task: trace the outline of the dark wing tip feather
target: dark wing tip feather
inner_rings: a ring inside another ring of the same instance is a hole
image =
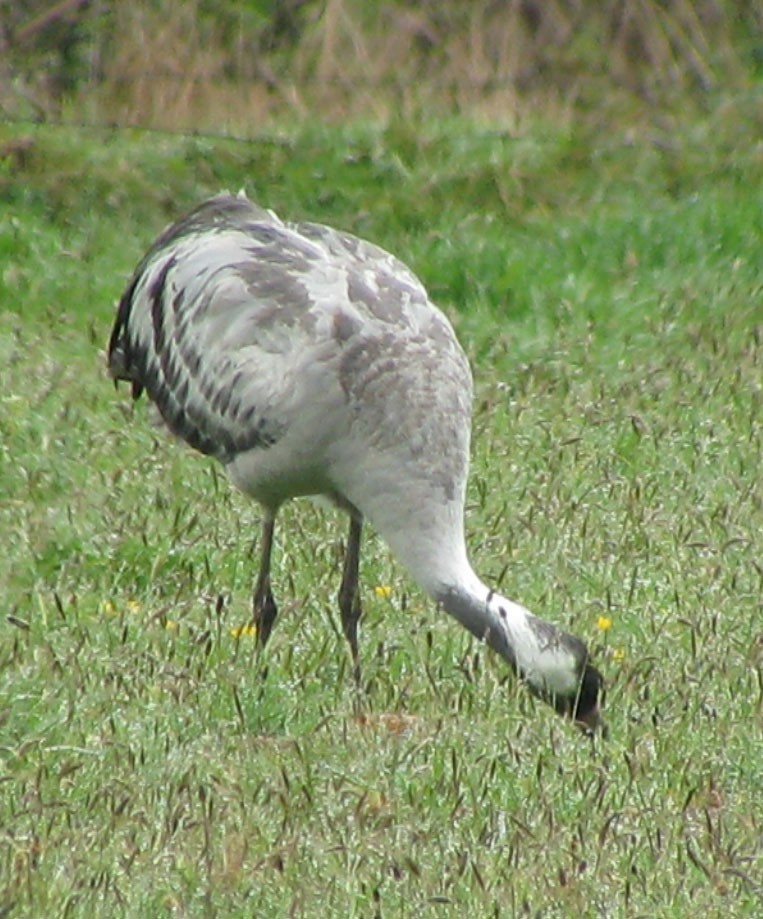
[[[136,399],[142,389],[141,383],[135,378],[135,370],[133,366],[128,328],[134,290],[137,282],[137,274],[131,282],[120,301],[115,322],[110,336],[107,355],[107,363],[109,375],[114,379],[115,383],[119,381],[128,381],[133,383],[133,395]],[[136,386],[138,390],[136,395]]]
[[[131,342],[130,323],[136,289],[148,266],[162,250],[169,250],[176,241],[192,233],[223,228],[230,225],[237,225],[253,218],[270,222],[272,218],[268,212],[249,201],[246,197],[221,194],[203,202],[183,217],[166,228],[154,242],[138,266],[120,301],[108,348],[108,368],[110,376],[116,381],[123,380],[133,383],[133,395],[136,399],[145,387]],[[168,264],[165,272],[172,266],[172,260]]]

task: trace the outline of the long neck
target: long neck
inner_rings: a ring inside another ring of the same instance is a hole
[[[579,639],[536,617],[522,606],[489,589],[474,572],[468,560],[463,531],[463,506],[460,500],[423,502],[414,490],[410,501],[390,502],[382,489],[377,495],[365,493],[363,510],[396,555],[420,586],[436,600],[441,607],[480,640],[484,640],[540,695],[546,698],[575,695],[588,656],[585,647]]]
[[[461,570],[461,576],[456,583],[439,585],[432,593],[439,606],[452,616],[479,640],[483,640],[516,670],[521,669],[516,646],[516,634],[512,634],[511,624],[515,633],[525,626],[526,611],[510,601],[500,598],[481,581],[469,567]],[[498,604],[493,601],[497,599],[501,600]]]
[[[489,589],[469,567],[460,571],[457,581],[442,586],[433,594],[442,608],[456,619],[478,639],[483,640],[511,666],[535,691],[547,698],[574,694],[580,678],[581,656],[585,658],[585,649],[578,639],[561,631],[554,625],[538,618],[521,605]]]

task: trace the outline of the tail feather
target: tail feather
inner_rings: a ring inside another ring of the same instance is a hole
[[[132,358],[132,350],[130,345],[129,326],[130,315],[133,303],[133,297],[139,274],[137,271],[132,282],[125,292],[119,304],[117,316],[110,338],[107,357],[109,374],[115,382],[115,387],[121,381],[131,382],[132,386],[132,399],[138,399],[143,392],[144,386],[137,374],[137,369]]]

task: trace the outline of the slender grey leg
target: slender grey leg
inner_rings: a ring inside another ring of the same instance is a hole
[[[360,545],[363,518],[351,516],[350,525],[344,561],[342,580],[338,596],[338,600],[343,630],[349,644],[353,665],[353,676],[356,684],[360,686],[361,678],[358,643],[358,623],[362,613],[358,580]]]
[[[253,622],[256,628],[256,636],[257,644],[260,649],[264,648],[267,642],[277,615],[277,607],[271,591],[270,576],[271,553],[272,549],[275,517],[275,512],[266,510],[262,526],[260,553],[260,565],[253,598]]]

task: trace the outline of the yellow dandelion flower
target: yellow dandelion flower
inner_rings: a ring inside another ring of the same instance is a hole
[[[231,636],[236,639],[239,639],[243,637],[255,637],[257,633],[256,627],[253,623],[249,623],[237,627],[233,627],[229,629]]]
[[[392,587],[385,585],[376,585],[374,588],[374,592],[376,596],[383,599],[387,599],[391,597],[392,593]]]
[[[607,631],[612,627],[613,621],[610,617],[604,616],[599,616],[597,620],[597,628],[603,631]]]
[[[612,650],[612,659],[617,662],[623,661],[625,657],[625,650],[622,648],[617,648]]]

